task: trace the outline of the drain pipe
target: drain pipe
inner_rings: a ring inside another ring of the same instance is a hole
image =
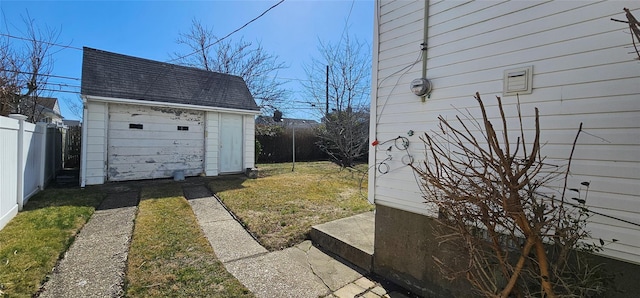
[[[423,32],[423,43],[421,44],[422,58],[422,78],[426,79],[427,65],[427,60],[428,38],[428,29],[429,7],[429,0],[425,0],[424,14],[423,27],[424,25]],[[422,102],[425,102],[427,97],[430,97],[430,90],[428,93],[422,96]]]

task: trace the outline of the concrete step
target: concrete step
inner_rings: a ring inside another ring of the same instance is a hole
[[[63,186],[67,187],[76,186],[79,184],[79,177],[78,179],[79,174],[77,169],[65,169],[60,171],[59,171],[56,177],[55,182],[58,186]]]
[[[372,264],[374,249],[374,237],[375,219],[374,212],[368,212],[322,224],[313,226],[310,235],[312,242],[325,251],[336,255],[360,268],[368,273],[372,271]]]

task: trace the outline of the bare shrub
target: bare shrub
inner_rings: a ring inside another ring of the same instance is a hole
[[[434,259],[444,274],[450,279],[465,278],[480,295],[491,297],[587,297],[601,294],[606,288],[608,279],[599,266],[591,266],[585,260],[589,252],[601,250],[601,245],[582,241],[591,237],[585,227],[589,212],[585,205],[589,183],[584,181],[579,188],[568,188],[566,184],[574,148],[582,126],[578,130],[567,165],[560,167],[548,164],[541,154],[539,115],[536,107],[533,135],[527,134],[518,103],[519,126],[515,131],[517,138],[510,140],[508,121],[501,100],[497,96],[498,122],[496,127],[490,120],[480,96],[477,92],[475,97],[483,114],[480,120],[470,115],[449,121],[440,115],[438,131],[427,133],[421,138],[426,148],[426,160],[421,166],[411,165],[421,178],[425,201],[436,205],[440,211],[439,222],[443,224],[439,237],[443,242],[454,241],[468,261],[463,268],[454,268],[452,260]],[[561,191],[550,186],[559,183],[565,187]],[[573,198],[566,200],[567,196],[576,194]]]

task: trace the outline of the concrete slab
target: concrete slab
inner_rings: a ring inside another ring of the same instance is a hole
[[[373,211],[364,213],[322,224],[314,226],[315,229],[330,235],[363,251],[370,254],[373,254],[374,250],[375,215]]]
[[[301,264],[301,265],[309,267],[313,274],[319,278],[331,291],[335,291],[349,283],[362,277],[362,275],[354,269],[335,259],[313,246],[311,241],[305,241],[300,244],[291,248],[285,249],[284,252],[290,255],[291,258]]]
[[[218,259],[223,263],[232,261],[257,255],[266,254],[268,251],[257,242],[233,217],[211,193],[205,186],[190,186],[183,189],[183,190],[203,232],[210,243]]]
[[[232,274],[259,298],[283,297],[302,298],[314,298],[329,294],[329,290],[317,276],[313,274],[309,267],[301,264],[297,261],[292,259],[289,253],[285,251],[277,251],[255,257],[237,260],[232,262],[223,263],[228,271]]]
[[[200,222],[205,223],[218,221],[225,220],[233,220],[233,217],[229,213],[219,202],[215,197],[211,196],[202,198],[188,200],[191,206],[194,213],[198,218]]]
[[[136,212],[137,197],[137,193],[130,193],[123,194],[110,194],[104,201],[77,236],[74,242],[67,251],[50,276],[49,280],[44,284],[42,292],[39,297],[117,297],[122,296],[128,249],[133,227],[133,223]]]
[[[186,185],[183,189],[184,196],[189,200],[197,199],[202,198],[207,198],[212,196],[213,195],[211,191],[206,187],[203,185]]]
[[[371,272],[372,268],[374,245],[375,219],[374,212],[368,212],[353,216],[314,226],[312,228],[310,235],[313,242],[327,251],[339,256],[357,266],[367,272]]]
[[[202,230],[209,241],[218,259],[223,263],[239,259],[267,253],[268,251],[252,238],[243,227],[239,223],[232,219],[223,221],[209,222],[202,223],[199,216],[197,216],[199,222]]]
[[[348,284],[348,285],[344,287],[333,293],[336,297],[341,298],[351,298],[359,296],[367,290],[355,284]]]
[[[129,234],[128,230],[116,229],[110,229],[104,227],[113,227],[127,223],[127,221],[133,222],[137,208],[135,207],[126,207],[126,208],[106,210],[101,210],[94,212],[90,221],[87,222],[80,233],[85,237],[94,237],[98,238],[120,234]]]
[[[308,241],[282,251],[269,252],[258,243],[226,210],[214,196],[203,186],[190,186],[183,189],[205,235],[208,239],[219,260],[225,265],[226,269],[258,297],[305,297],[314,298],[327,295],[362,276],[357,271],[332,258],[315,247]]]

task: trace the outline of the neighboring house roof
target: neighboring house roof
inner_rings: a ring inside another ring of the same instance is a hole
[[[62,117],[57,98],[47,97],[36,97],[35,100],[36,105],[35,112],[33,108],[34,100],[33,102],[34,97],[29,97],[19,102],[19,112],[31,118],[33,116],[35,122],[40,121],[47,117],[54,119],[62,119]],[[35,113],[35,115],[31,115]]]
[[[259,111],[260,109],[256,104],[245,82],[241,77],[145,59],[84,47],[83,54],[81,93],[82,95],[160,102]]]
[[[76,126],[81,126],[81,121],[77,120],[65,120],[67,119],[63,120],[63,124],[69,127]]]
[[[57,98],[45,97],[38,97],[36,101],[37,101],[37,103],[47,108],[60,114],[59,112],[59,108],[57,104]]]

